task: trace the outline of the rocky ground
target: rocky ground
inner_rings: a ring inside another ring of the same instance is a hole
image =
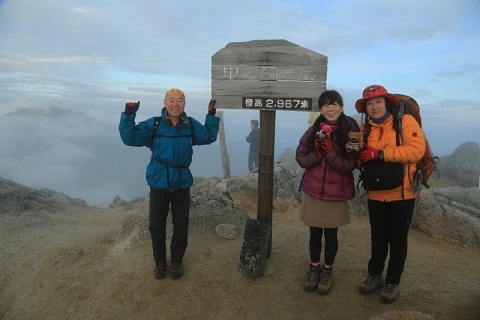
[[[243,240],[243,229],[235,240],[220,238],[213,229],[192,228],[190,242],[185,259],[185,273],[182,278],[157,280],[153,277],[153,265],[149,241],[133,249],[116,250],[123,221],[128,214],[138,211],[139,205],[127,209],[120,207],[109,209],[77,209],[73,212],[51,213],[41,212],[17,214],[0,214],[0,319],[320,319],[366,319],[391,311],[389,319],[399,319],[399,311],[417,312],[417,319],[427,319],[429,314],[435,319],[480,319],[480,253],[478,248],[460,246],[434,239],[415,229],[411,230],[408,259],[401,285],[401,295],[395,303],[386,305],[379,302],[379,292],[367,297],[358,293],[358,285],[366,275],[366,266],[369,255],[369,232],[368,217],[353,215],[352,223],[339,231],[340,245],[334,271],[334,287],[328,296],[304,292],[303,287],[304,276],[308,262],[308,229],[297,219],[297,208],[284,212],[274,212],[272,251],[265,276],[255,279],[247,278],[239,269],[239,258]]]

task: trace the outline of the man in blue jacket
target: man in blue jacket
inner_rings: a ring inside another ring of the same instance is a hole
[[[186,104],[185,95],[181,90],[174,88],[166,91],[161,118],[153,117],[135,124],[136,113],[139,108],[140,102],[127,102],[120,119],[119,130],[121,138],[124,144],[137,147],[144,146],[150,148],[152,155],[146,171],[146,177],[150,190],[149,228],[151,236],[155,264],[154,274],[157,279],[163,279],[166,274],[166,224],[168,213],[172,209],[173,234],[170,247],[171,259],[171,278],[180,278],[183,274],[182,262],[188,243],[188,234],[190,199],[190,188],[194,182],[189,167],[192,161],[193,145],[206,145],[215,142],[218,134],[220,118],[216,117],[215,100],[210,101],[204,125],[192,118],[187,116],[184,110]]]

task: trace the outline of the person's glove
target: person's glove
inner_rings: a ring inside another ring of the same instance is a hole
[[[320,144],[323,149],[325,154],[329,152],[330,151],[332,147],[332,143],[331,139],[327,136]]]
[[[360,153],[359,158],[360,161],[362,162],[366,162],[374,160],[378,158],[379,154],[379,150],[372,148],[367,146],[367,149],[366,149]]]
[[[136,102],[127,102],[125,105],[125,114],[127,115],[131,115],[137,112],[139,108],[140,104],[140,101]]]
[[[323,139],[315,139],[314,143],[317,154],[318,157],[321,158],[327,153],[331,150],[332,144],[331,139],[328,137],[327,137]]]
[[[314,139],[314,144],[316,152],[316,154],[319,158],[323,158],[324,154],[324,150],[321,145],[322,142],[320,140],[316,139],[315,141]]]
[[[214,107],[216,102],[216,100],[211,99],[208,106],[208,114],[214,116],[215,116],[216,112],[216,108]]]

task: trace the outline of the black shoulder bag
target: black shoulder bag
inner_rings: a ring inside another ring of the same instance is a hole
[[[359,184],[361,182],[364,189],[368,191],[385,190],[393,189],[399,187],[403,182],[404,174],[403,165],[395,162],[386,162],[380,159],[363,163],[360,168]]]

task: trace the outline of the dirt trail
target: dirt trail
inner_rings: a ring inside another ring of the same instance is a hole
[[[150,243],[134,251],[112,252],[124,218],[129,212],[122,209],[106,209],[94,211],[59,214],[29,214],[19,217],[0,215],[0,268],[0,319],[273,319],[306,319],[323,317],[333,319],[365,319],[389,311],[416,311],[431,315],[436,319],[480,319],[480,250],[460,247],[430,237],[415,229],[410,232],[409,255],[401,285],[401,295],[395,303],[387,305],[378,302],[379,292],[367,297],[358,293],[358,284],[365,278],[369,251],[369,226],[367,217],[353,216],[352,223],[339,231],[339,250],[335,265],[332,292],[326,296],[304,292],[303,287],[304,276],[308,261],[308,230],[298,219],[296,210],[286,213],[274,213],[272,252],[265,275],[257,279],[247,279],[238,267],[243,235],[232,241],[218,237],[213,230],[206,234],[192,234],[185,259],[185,275],[180,279],[154,280]]]

